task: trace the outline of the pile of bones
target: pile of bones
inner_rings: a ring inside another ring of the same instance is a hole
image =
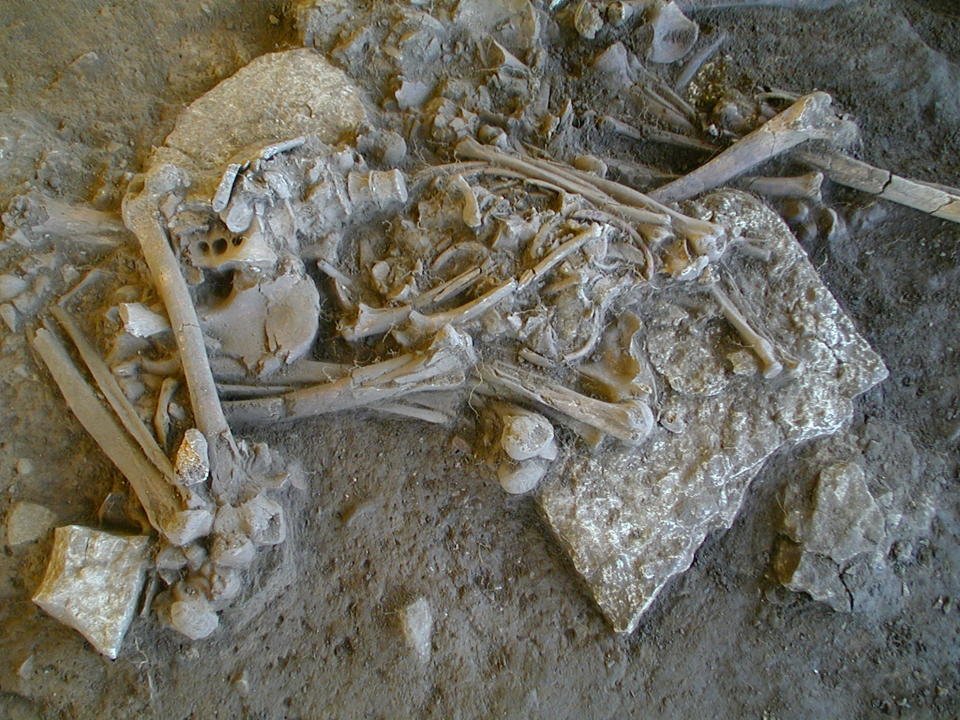
[[[545,519],[615,631],[631,631],[667,580],[686,569],[707,532],[730,525],[749,482],[766,457],[785,445],[835,431],[849,418],[854,397],[883,379],[886,371],[817,277],[781,214],[800,232],[843,233],[845,219],[820,200],[826,178],[952,220],[960,216],[957,191],[901,178],[846,155],[858,133],[826,93],[740,92],[718,81],[723,33],[702,37],[691,6],[660,0],[534,4],[526,0],[461,0],[456,3],[355,3],[342,0],[300,3],[298,17],[304,47],[260,57],[190,105],[126,193],[121,216],[133,239],[116,250],[134,274],[104,293],[108,275],[92,270],[42,316],[31,342],[76,416],[130,483],[144,532],[131,537],[72,525],[58,529],[47,574],[34,599],[50,613],[81,631],[100,652],[115,658],[149,575],[148,604],[166,624],[194,640],[212,634],[222,609],[243,599],[245,574],[256,572],[258,549],[285,542],[282,489],[303,484],[299,464],[233,434],[233,429],[360,409],[451,427],[475,438],[476,454],[507,493],[533,493]],[[556,72],[562,47],[574,47],[583,58],[579,75]],[[789,176],[750,175],[752,169],[769,161],[806,170]],[[602,116],[579,101],[579,83],[606,99]],[[62,227],[75,228],[89,211],[57,205]],[[98,221],[115,234],[116,219]],[[645,153],[657,167],[635,161]]]

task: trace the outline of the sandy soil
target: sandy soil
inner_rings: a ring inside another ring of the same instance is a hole
[[[530,498],[510,499],[480,473],[444,433],[358,414],[313,421],[262,438],[305,460],[311,489],[292,500],[291,534],[274,573],[248,602],[224,614],[222,629],[209,641],[191,645],[147,619],[134,624],[118,661],[95,655],[78,635],[47,617],[28,600],[42,573],[51,539],[0,553],[0,718],[196,718],[511,717],[940,718],[960,716],[960,501],[957,449],[960,431],[959,227],[890,205],[882,222],[835,244],[813,239],[807,248],[828,285],[890,368],[890,379],[861,399],[849,436],[870,472],[909,495],[926,494],[938,508],[929,533],[899,545],[891,560],[898,582],[857,613],[843,614],[777,587],[768,576],[781,487],[817,473],[813,447],[773,459],[757,479],[734,529],[709,539],[689,572],[672,584],[630,637],[612,635],[541,526]],[[6,0],[0,12],[0,202],[26,183],[104,208],[115,208],[128,171],[136,171],[149,148],[166,134],[179,108],[257,55],[291,42],[291,23],[279,1],[143,2]],[[865,135],[864,158],[921,179],[960,185],[960,13],[954,0],[869,0],[823,13],[762,9],[700,13],[698,22],[727,29],[730,77],[794,90],[825,89],[858,118]],[[16,333],[3,335],[0,370],[0,512],[19,498],[44,503],[64,522],[94,523],[97,505],[118,476],[72,418]],[[432,658],[421,664],[403,641],[397,611],[417,595],[427,598],[435,614]],[[841,207],[862,205],[864,197],[839,191],[830,201]]]

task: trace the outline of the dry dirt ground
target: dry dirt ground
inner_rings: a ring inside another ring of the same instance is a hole
[[[248,602],[224,614],[221,630],[209,641],[191,644],[148,620],[136,621],[116,662],[95,655],[79,635],[48,618],[28,600],[41,575],[50,540],[0,553],[0,718],[655,718],[943,718],[960,716],[960,524],[957,450],[960,437],[960,227],[890,205],[883,223],[835,244],[816,239],[806,246],[828,285],[890,368],[890,378],[860,400],[850,433],[867,469],[886,484],[933,498],[937,513],[925,536],[899,543],[891,560],[896,582],[858,613],[844,614],[775,586],[768,575],[781,487],[816,473],[812,447],[775,458],[757,478],[735,527],[708,540],[690,570],[667,588],[635,633],[613,636],[542,528],[530,498],[508,498],[456,450],[447,434],[359,414],[317,420],[262,438],[303,459],[312,479],[309,491],[292,499],[291,534],[279,572]],[[292,21],[279,0],[138,0],[4,0],[0,5],[0,201],[24,182],[105,208],[116,208],[124,177],[168,131],[178,109],[254,57],[293,42]],[[702,25],[727,28],[730,73],[784,89],[826,89],[859,119],[865,138],[864,156],[879,165],[922,179],[960,185],[960,7],[956,0],[868,0],[822,13],[764,9],[710,11],[695,16]],[[95,523],[96,506],[118,475],[72,418],[18,336],[7,333],[0,361],[0,514],[19,498],[42,502],[63,522]],[[435,615],[432,657],[421,664],[403,641],[397,611],[417,595],[427,598]],[[833,202],[859,204],[864,198],[840,192]]]

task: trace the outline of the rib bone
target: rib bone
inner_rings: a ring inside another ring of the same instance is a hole
[[[652,193],[652,197],[664,203],[678,202],[698,195],[722,184],[758,165],[808,140],[818,139],[845,142],[853,138],[856,131],[852,122],[840,118],[833,109],[831,96],[823,92],[815,92],[805,96],[696,170],[663,186]]]

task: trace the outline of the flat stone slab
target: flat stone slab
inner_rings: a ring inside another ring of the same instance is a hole
[[[741,229],[742,235],[760,240],[773,256],[769,263],[731,249],[718,268],[721,284],[753,326],[772,341],[781,356],[799,361],[797,369],[768,380],[759,375],[752,352],[743,346],[712,299],[694,283],[655,293],[637,310],[645,326],[639,331],[658,384],[655,411],[661,423],[641,448],[608,445],[592,454],[574,456],[543,485],[538,500],[543,516],[584,580],[603,613],[617,632],[631,632],[668,580],[687,569],[707,534],[732,525],[750,481],[768,457],[785,446],[838,430],[851,416],[853,398],[886,378],[886,368],[838,305],[781,219],[753,196],[736,191],[720,191],[700,200],[695,215]]]
[[[54,618],[78,631],[102,654],[113,660],[117,657],[125,634],[133,618],[143,585],[150,537],[144,536],[130,536],[118,535],[80,526],[58,527],[55,531],[54,544],[43,581],[32,600]]]

